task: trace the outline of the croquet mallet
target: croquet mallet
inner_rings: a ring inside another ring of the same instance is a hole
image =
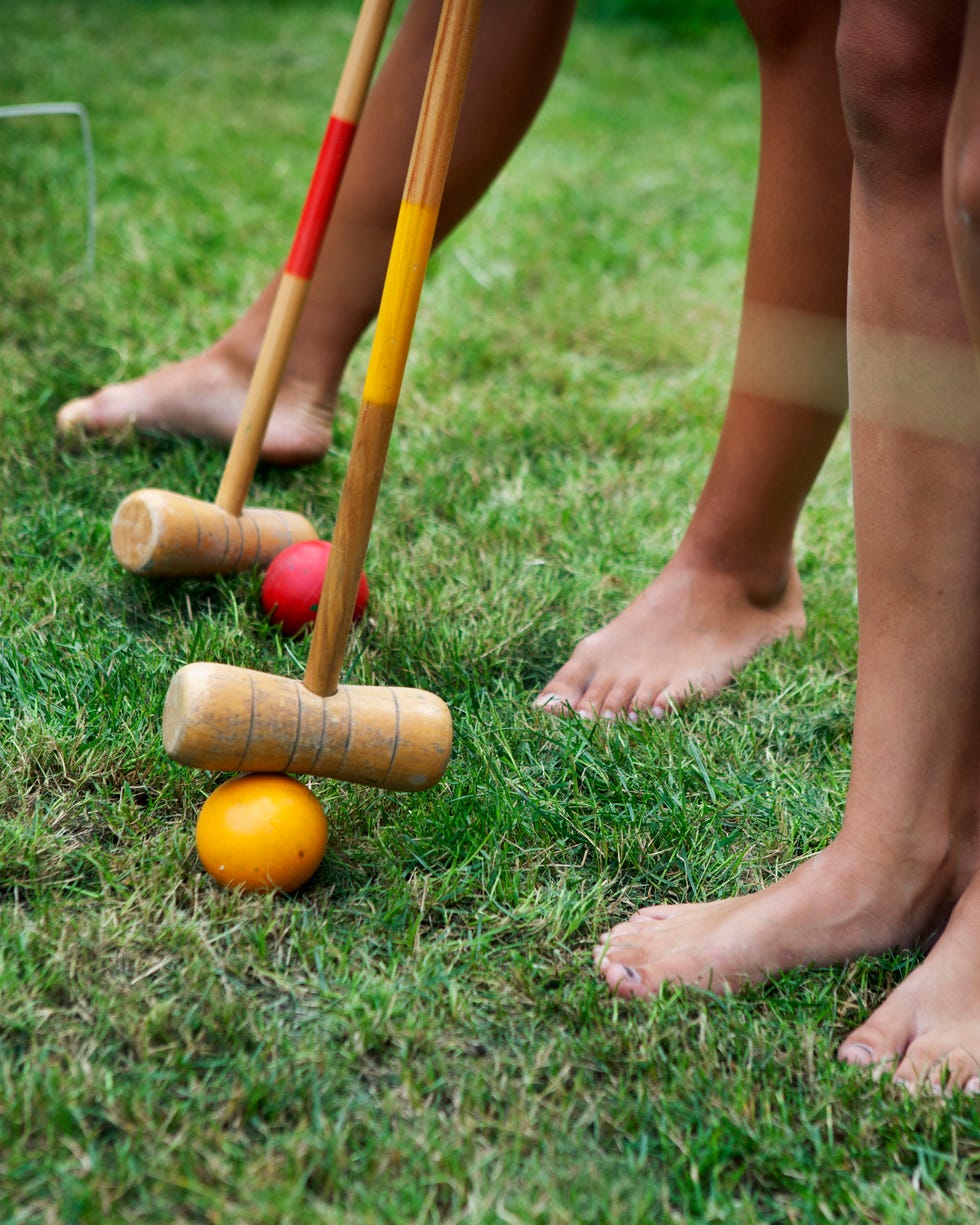
[[[126,497],[116,510],[111,527],[111,546],[123,568],[147,577],[184,577],[234,573],[266,565],[284,548],[297,541],[317,539],[317,531],[304,516],[290,511],[245,507],[244,503],[258,463],[263,442],[327,226],[392,9],[394,0],[363,0],[290,253],[281,276],[244,405],[214,503],[155,488],[137,490]]]
[[[303,682],[216,663],[191,663],[173,677],[165,703],[162,734],[167,753],[182,764],[215,771],[263,771],[318,775],[395,790],[418,791],[437,783],[449,762],[453,724],[448,707],[436,695],[416,689],[338,684],[360,575],[363,567],[399,395],[436,224],[479,17],[481,0],[444,0],[394,238],[327,567]]]

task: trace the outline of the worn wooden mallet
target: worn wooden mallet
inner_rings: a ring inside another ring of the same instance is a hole
[[[444,0],[403,197],[395,232],[348,467],[340,499],[332,545],[303,682],[215,663],[194,663],[180,669],[171,682],[164,709],[163,734],[166,751],[182,764],[217,771],[269,771],[321,775],[395,790],[418,791],[437,783],[449,760],[452,738],[451,713],[439,697],[418,689],[339,685],[339,680],[360,575],[363,567],[395,414],[440,205],[481,7],[480,0]]]
[[[304,516],[289,511],[244,507],[310,283],[391,12],[394,0],[363,0],[313,174],[287,262],[284,267],[238,425],[214,503],[152,487],[132,492],[118,507],[111,525],[111,546],[118,561],[130,572],[151,577],[211,576],[264,567],[287,546],[298,541],[317,539],[317,532]]]

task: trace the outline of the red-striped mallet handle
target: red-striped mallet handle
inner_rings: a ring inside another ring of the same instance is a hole
[[[313,693],[324,698],[337,691],[360,575],[363,567],[395,413],[447,173],[481,9],[481,0],[444,0],[386,275],[363,391],[303,683]]]
[[[319,253],[395,0],[363,0],[307,195],[284,271],[281,277],[248,391],[244,408],[231,445],[215,501],[218,507],[235,517],[240,516],[257,466],[260,452]]]

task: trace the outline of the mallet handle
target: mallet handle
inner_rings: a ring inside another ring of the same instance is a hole
[[[481,0],[444,0],[381,299],[358,416],[304,678],[304,686],[321,698],[337,692],[359,581],[364,564],[393,423],[445,183],[481,9]]]
[[[230,448],[214,504],[235,518],[241,515],[306,298],[309,285],[350,150],[393,5],[393,0],[363,0],[293,243],[278,286],[272,310],[247,393],[245,405]]]

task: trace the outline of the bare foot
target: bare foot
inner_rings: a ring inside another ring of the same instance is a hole
[[[794,568],[778,594],[768,603],[752,599],[741,582],[733,576],[686,563],[678,553],[651,584],[606,626],[579,642],[568,661],[544,687],[535,700],[537,706],[557,714],[612,718],[650,713],[658,719],[695,696],[711,697],[724,688],[759,649],[775,640],[803,632],[805,624],[801,583]]]
[[[925,944],[942,929],[963,882],[948,856],[938,854],[935,848],[904,846],[898,841],[877,848],[843,836],[773,885],[757,893],[704,904],[663,905],[644,908],[606,934],[593,953],[596,966],[616,995],[632,997],[654,994],[667,982],[688,984],[717,992],[734,991],[792,967],[843,962],[857,955]]]
[[[980,918],[980,877],[975,876],[954,910],[945,931],[927,957],[869,1018],[844,1041],[838,1054],[840,1061],[891,1073],[894,1082],[912,1090],[926,1087],[939,1094],[961,1089],[970,1094],[980,1093],[980,947],[976,941]]]
[[[56,426],[61,433],[116,434],[131,430],[195,437],[227,445],[234,435],[249,386],[251,367],[231,359],[215,347],[183,362],[167,365],[133,381],[107,386],[95,394],[66,403],[58,412]],[[285,466],[307,465],[321,458],[331,443],[332,405],[321,400],[313,388],[284,379],[264,439],[260,458],[267,463]]]

